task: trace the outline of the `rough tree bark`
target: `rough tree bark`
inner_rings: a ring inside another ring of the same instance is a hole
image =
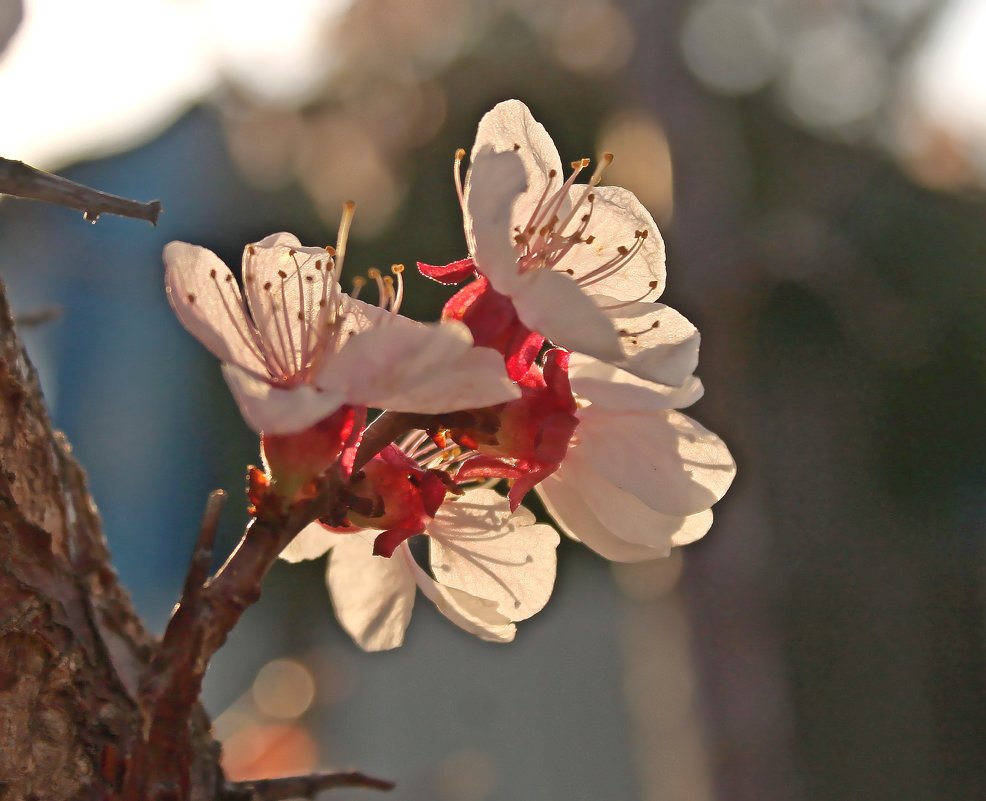
[[[139,683],[155,652],[156,643],[137,616],[111,565],[96,506],[89,494],[85,476],[63,435],[51,427],[36,374],[16,334],[3,287],[0,283],[0,796],[4,801],[80,799],[111,799],[117,795],[130,751],[141,735],[142,718],[138,704]],[[218,745],[210,738],[206,716],[200,707],[191,728],[195,757],[192,772],[191,799],[215,799],[223,788],[218,765]]]

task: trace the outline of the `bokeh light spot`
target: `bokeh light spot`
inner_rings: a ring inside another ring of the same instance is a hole
[[[696,6],[686,20],[682,36],[682,47],[686,62],[698,78],[714,90],[728,94],[740,94],[752,92],[762,87],[773,77],[777,64],[778,47],[776,34],[762,8],[755,4],[743,4],[725,0],[710,0]]]
[[[843,128],[860,122],[875,111],[883,96],[885,66],[877,48],[859,27],[843,20],[809,30],[800,37],[791,51],[792,59],[784,88],[784,96],[791,109],[802,122],[810,126],[824,128]]]
[[[623,12],[609,3],[590,0],[581,2],[574,2],[564,6],[554,25],[548,30],[554,37],[554,54],[558,62],[569,70],[590,73],[605,73],[614,71],[624,66],[632,53],[634,44],[633,31]]]
[[[307,711],[315,698],[315,683],[311,672],[303,665],[293,660],[283,659],[276,659],[264,666],[258,673],[252,687],[254,701],[260,711],[271,717],[285,719],[297,718]]]
[[[617,113],[604,121],[599,138],[598,152],[611,152],[616,157],[604,175],[604,183],[624,187],[635,193],[643,205],[651,211],[658,223],[667,222],[671,217],[673,206],[673,184],[672,161],[669,143],[663,128],[653,116],[641,111]]]

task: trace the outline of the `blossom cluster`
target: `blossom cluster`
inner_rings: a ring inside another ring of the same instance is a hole
[[[223,373],[247,423],[260,434],[265,471],[252,482],[251,501],[291,505],[313,496],[320,476],[331,470],[345,482],[344,509],[332,520],[315,521],[301,531],[281,555],[290,562],[329,554],[327,582],[338,620],[358,644],[369,651],[393,648],[402,643],[418,589],[454,624],[486,641],[512,641],[516,625],[545,606],[554,584],[558,534],[521,505],[534,490],[560,530],[608,559],[627,562],[659,558],[703,536],[712,524],[712,505],[724,495],[735,474],[735,464],[721,439],[681,412],[704,393],[696,371],[700,334],[682,315],[657,301],[666,283],[664,243],[650,214],[630,191],[600,183],[612,156],[606,153],[586,183],[576,180],[590,165],[588,158],[572,162],[567,177],[551,139],[524,104],[504,101],[482,118],[463,182],[463,150],[456,153],[454,178],[463,213],[467,257],[447,265],[417,264],[425,277],[460,287],[445,305],[440,322],[425,324],[402,317],[403,267],[396,265],[388,276],[372,269],[350,295],[339,284],[353,208],[347,204],[336,247],[305,247],[289,233],[274,234],[245,248],[240,282],[219,258],[204,248],[174,241],[164,249],[167,294],[180,321],[222,362]],[[413,426],[363,460],[357,459],[370,409],[408,414]],[[356,297],[367,283],[376,285],[377,304]]]

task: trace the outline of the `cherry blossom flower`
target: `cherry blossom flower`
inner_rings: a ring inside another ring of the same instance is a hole
[[[697,331],[682,315],[660,304],[640,304],[647,307],[634,317],[653,340],[660,330],[663,343],[651,345],[650,357],[669,380],[667,384],[648,381],[619,368],[584,355],[571,355],[568,377],[578,400],[578,427],[560,466],[535,487],[551,516],[568,535],[581,541],[605,557],[617,561],[638,561],[666,556],[672,548],[702,538],[713,522],[711,506],[724,496],[735,475],[736,466],[723,440],[677,410],[695,403],[704,394],[701,382],[691,374],[697,355]]]
[[[393,278],[373,274],[383,297],[379,308],[343,294],[338,285],[351,211],[348,207],[337,249],[303,247],[293,235],[279,232],[245,248],[243,258],[243,293],[230,270],[212,251],[182,242],[171,242],[164,250],[167,295],[181,323],[223,362],[223,373],[249,426],[268,434],[290,434],[303,431],[346,404],[424,413],[437,413],[501,402],[519,395],[505,373],[501,358],[492,350],[473,347],[473,339],[466,326],[457,322],[425,325],[397,315],[404,290],[399,268]]]
[[[630,304],[657,299],[665,285],[664,244],[652,217],[629,190],[599,185],[603,169],[613,158],[608,153],[587,184],[575,184],[576,177],[590,164],[586,158],[573,163],[570,177],[563,179],[560,158],[548,134],[523,103],[515,100],[502,103],[482,117],[464,189],[458,182],[458,162],[463,154],[457,154],[456,180],[464,213],[466,239],[477,271],[489,281],[490,289],[511,299],[521,324],[564,348],[610,362],[643,377],[658,381],[631,334],[614,325],[611,316]],[[425,266],[425,275],[440,269]]]
[[[374,553],[379,531],[363,529],[348,533],[333,533],[314,523],[301,532],[280,556],[290,562],[317,557],[329,551],[327,582],[336,614],[343,628],[368,652],[400,647],[410,620],[416,591],[420,590],[446,618],[464,630],[486,641],[509,642],[515,638],[516,623],[533,615],[545,606],[554,584],[558,535],[552,527],[535,523],[534,515],[522,507],[511,513],[506,499],[491,489],[474,488],[445,501],[423,529],[428,539],[429,571],[418,564],[407,540],[398,543],[389,558]]]

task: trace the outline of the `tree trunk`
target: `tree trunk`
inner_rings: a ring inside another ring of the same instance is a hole
[[[139,688],[157,644],[137,616],[111,565],[96,506],[88,492],[85,476],[63,435],[51,427],[36,374],[16,334],[3,287],[0,283],[0,682],[0,800],[117,799],[130,756],[141,737],[144,718],[139,705]],[[223,786],[218,764],[218,746],[210,737],[205,713],[199,708],[188,736],[195,743],[190,798],[215,799]]]

